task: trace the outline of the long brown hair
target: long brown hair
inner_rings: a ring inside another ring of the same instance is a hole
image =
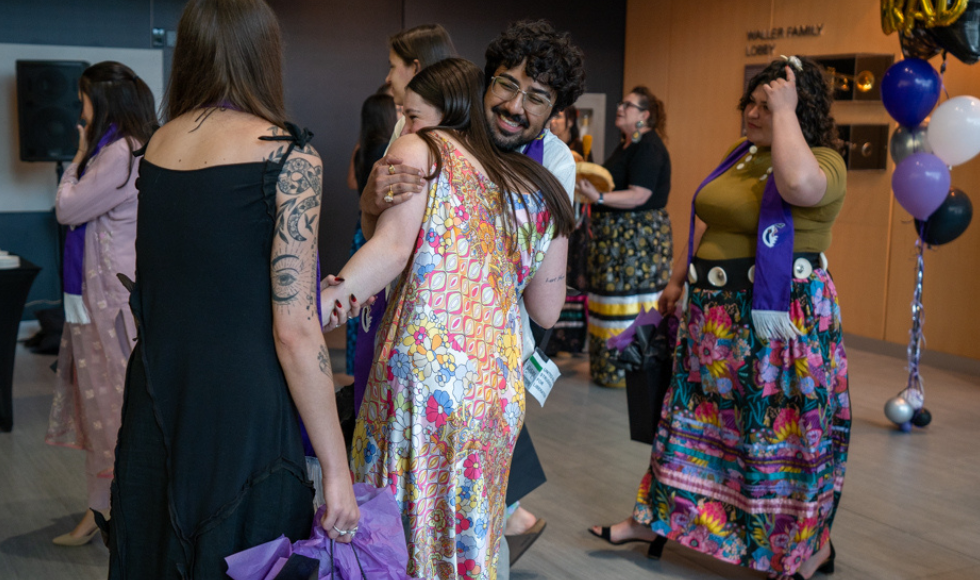
[[[178,27],[166,102],[167,119],[171,120],[196,108],[211,106],[225,106],[255,115],[280,127],[285,127],[285,110],[282,79],[282,44],[279,23],[271,8],[262,0],[190,0],[183,11]]]
[[[114,131],[113,140],[124,138],[131,152],[145,144],[157,127],[154,98],[148,86],[132,69],[118,62],[106,61],[88,67],[80,77],[79,90],[90,100],[92,107],[92,121],[84,128],[88,150],[79,165],[78,174],[83,173],[93,154],[97,145],[110,131]],[[128,177],[119,187],[124,186],[129,181]],[[131,175],[133,165],[131,161],[129,171]]]
[[[650,120],[649,124],[663,141],[667,142],[666,127],[666,116],[664,103],[658,98],[646,86],[636,86],[631,90],[629,94],[634,94],[638,96],[642,107],[650,112]]]
[[[514,216],[520,199],[517,192],[526,189],[540,189],[559,235],[568,235],[574,230],[574,219],[568,196],[564,188],[548,170],[523,154],[515,151],[501,151],[491,141],[483,104],[484,90],[484,76],[478,67],[466,59],[449,58],[425,68],[412,79],[407,87],[443,113],[440,125],[421,130],[418,134],[427,144],[437,166],[430,179],[441,173],[442,163],[438,141],[430,132],[438,130],[445,131],[461,142],[482,165],[489,179],[498,186],[510,208],[510,217]]]
[[[441,60],[456,56],[456,50],[447,31],[440,24],[425,24],[401,31],[389,38],[389,46],[408,66],[415,60],[419,60],[421,70]]]

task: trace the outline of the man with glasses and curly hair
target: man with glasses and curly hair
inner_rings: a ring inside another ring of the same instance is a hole
[[[581,51],[572,44],[567,33],[558,33],[547,21],[517,22],[491,42],[486,52],[485,74],[487,87],[484,98],[485,112],[493,142],[500,149],[519,150],[536,160],[553,173],[572,198],[575,185],[575,163],[568,146],[547,129],[552,117],[575,101],[584,91],[584,71]],[[515,447],[507,496],[509,518],[506,532],[510,550],[510,563],[515,562],[540,535],[546,522],[519,506],[519,499],[545,482],[545,476],[525,425]],[[543,347],[545,331],[530,320],[525,311],[523,352],[525,361],[534,353],[536,342]]]

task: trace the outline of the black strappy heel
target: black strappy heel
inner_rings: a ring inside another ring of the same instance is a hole
[[[657,539],[650,543],[647,554],[648,559],[658,560],[661,558],[663,549],[667,542],[667,538],[664,536],[658,536]]]

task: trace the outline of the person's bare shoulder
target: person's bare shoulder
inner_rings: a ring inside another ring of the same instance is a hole
[[[403,160],[404,164],[412,166],[426,172],[433,161],[428,144],[418,134],[410,134],[399,137],[389,148],[387,155],[393,157]]]
[[[287,130],[258,117],[241,112],[226,110],[205,111],[195,110],[170,121],[158,130],[151,140],[147,150],[147,158],[156,163],[176,169],[193,169],[222,164],[256,162],[268,159],[279,160],[288,147],[288,140],[264,140],[259,137],[288,136]],[[308,144],[302,152],[317,155]]]

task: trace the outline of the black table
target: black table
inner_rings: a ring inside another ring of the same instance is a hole
[[[19,325],[27,297],[33,282],[41,268],[22,258],[19,269],[0,270],[0,431],[11,432],[13,421],[12,394],[13,373]]]

